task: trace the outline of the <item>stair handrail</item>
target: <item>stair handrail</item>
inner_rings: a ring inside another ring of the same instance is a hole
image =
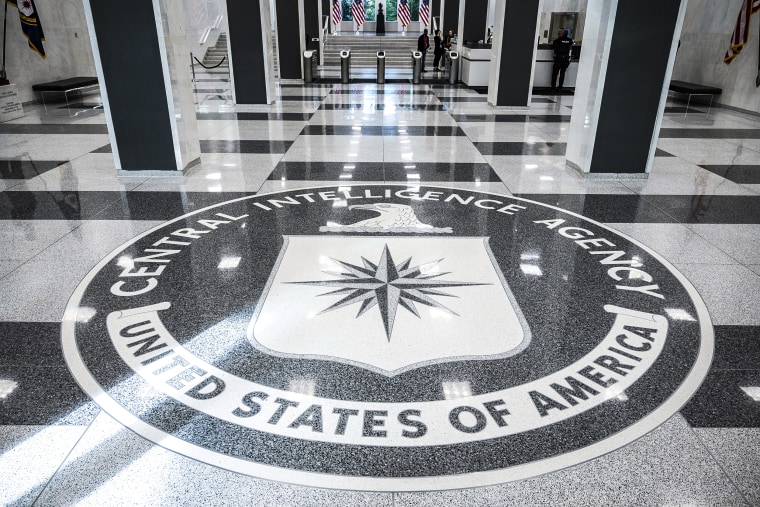
[[[221,60],[215,65],[211,66],[207,66],[205,65],[199,60],[194,55],[193,57],[191,52],[191,55],[193,58],[195,62],[196,62],[204,68],[207,69],[213,69],[219,67],[225,61],[227,57],[223,56]]]
[[[326,44],[326,40],[329,30],[330,16],[323,15],[323,24],[321,30],[320,40],[319,61],[319,65],[324,66],[324,51]]]
[[[207,40],[211,33],[212,27],[207,27],[204,31],[199,41],[199,45],[201,46],[205,46]]]

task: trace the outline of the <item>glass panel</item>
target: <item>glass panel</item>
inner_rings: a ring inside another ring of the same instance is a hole
[[[571,38],[575,38],[576,33],[577,12],[553,12],[551,15],[551,19],[550,30],[548,36],[550,42],[554,40],[557,36],[557,31],[560,27],[565,28],[569,28],[571,33]]]
[[[386,17],[386,21],[390,22],[391,21],[397,21],[397,0],[386,0],[384,7]]]
[[[353,21],[352,11],[353,0],[342,0],[342,21]],[[375,0],[364,0],[365,13],[365,17],[366,21],[375,21]]]

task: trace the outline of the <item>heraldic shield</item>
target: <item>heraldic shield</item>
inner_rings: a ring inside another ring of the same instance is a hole
[[[524,350],[530,341],[530,332],[525,319],[484,237],[322,236],[286,236],[278,259],[248,328],[248,340],[258,349],[268,354],[284,357],[333,361],[353,365],[391,376],[422,366],[449,361],[506,358]]]

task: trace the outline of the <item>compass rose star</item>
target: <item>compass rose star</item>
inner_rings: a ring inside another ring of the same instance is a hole
[[[449,272],[426,274],[430,268],[440,263],[443,259],[411,267],[411,257],[399,264],[395,263],[386,244],[376,265],[362,256],[363,266],[358,266],[332,258],[345,272],[325,272],[341,279],[294,282],[288,282],[294,284],[329,287],[338,287],[338,290],[325,293],[319,296],[340,295],[346,296],[319,313],[324,313],[351,305],[361,303],[356,317],[358,318],[372,308],[378,306],[383,322],[386,335],[389,342],[399,305],[420,318],[415,303],[441,309],[454,315],[458,314],[435,300],[430,296],[458,297],[438,289],[449,287],[488,285],[490,284],[437,280]]]

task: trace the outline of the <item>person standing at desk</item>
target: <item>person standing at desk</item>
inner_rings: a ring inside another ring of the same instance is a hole
[[[566,71],[571,61],[571,50],[573,45],[573,41],[568,35],[568,31],[561,28],[558,31],[558,36],[552,43],[554,54],[554,61],[552,74],[551,91],[557,90],[562,91]],[[559,86],[557,89],[557,78],[559,75]]]

